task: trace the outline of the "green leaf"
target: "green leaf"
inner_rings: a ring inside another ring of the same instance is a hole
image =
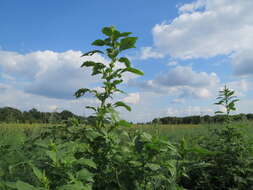
[[[88,166],[95,169],[97,168],[95,162],[93,160],[89,159],[86,159],[82,158],[78,160],[77,159],[76,163],[79,164],[86,166]]]
[[[102,33],[108,36],[111,36],[113,32],[114,27],[112,26],[110,27],[105,27],[102,29]]]
[[[92,45],[97,46],[104,46],[105,45],[105,41],[104,40],[98,39],[99,40],[95,40],[92,44]]]
[[[89,185],[84,185],[83,182],[78,181],[73,184],[70,184],[64,185],[59,188],[59,190],[92,190],[91,186]]]
[[[137,69],[130,67],[127,68],[126,69],[125,67],[124,72],[127,71],[125,72],[129,72],[139,75],[143,75],[145,74],[141,71]]]
[[[92,76],[93,75],[101,74],[102,73],[102,69],[106,67],[104,64],[100,63],[96,63],[93,68]]]
[[[46,151],[46,155],[55,163],[57,162],[57,155],[55,151]]]
[[[188,151],[194,152],[199,154],[202,155],[214,155],[215,153],[216,152],[209,151],[209,150],[199,146],[195,146],[195,147],[189,149]]]
[[[132,48],[135,48],[135,44],[137,40],[137,37],[125,37],[127,38],[123,38],[120,42],[120,49],[119,47],[120,51]]]
[[[96,108],[91,106],[86,106],[87,109],[93,109],[91,110],[96,111]]]
[[[17,182],[4,182],[4,185],[10,188],[15,189],[17,188],[16,183]]]
[[[215,114],[221,114],[225,112],[220,111],[216,111]]]
[[[33,166],[32,167],[33,172],[35,175],[40,181],[44,179],[45,177],[43,174],[37,167]]]
[[[127,105],[123,102],[121,101],[119,101],[115,103],[114,106],[117,107],[123,107],[129,111],[131,111],[131,107]]]
[[[27,183],[21,181],[17,181],[16,184],[16,188],[19,190],[35,190],[37,189],[33,186]]]
[[[91,67],[96,65],[96,63],[92,61],[86,61],[80,66],[82,67],[86,66],[87,67]]]
[[[96,53],[100,53],[103,54],[105,53],[99,50],[92,50],[94,51],[90,51],[86,53],[85,53],[80,57],[87,56],[91,56]]]
[[[123,82],[123,80],[116,80],[112,82],[112,85],[116,86],[117,85]]]
[[[141,135],[141,140],[144,142],[151,142],[152,138],[152,135],[149,134],[145,132],[144,131]]]
[[[128,58],[124,57],[122,57],[119,59],[119,63],[120,62],[124,63],[126,67],[131,67],[131,63]]]
[[[120,33],[120,37],[126,37],[130,35],[131,34],[133,33],[131,32],[122,32],[124,33]]]
[[[156,164],[148,163],[147,165],[146,163],[146,168],[147,166],[150,170],[155,171],[159,170],[161,168],[160,165]]]
[[[131,127],[132,126],[131,123],[128,122],[124,120],[119,120],[121,121],[117,122],[117,125],[125,127]]]
[[[78,98],[84,95],[85,93],[90,92],[92,92],[88,89],[86,88],[83,88],[79,89],[79,90],[75,92],[74,97],[75,95],[77,99]]]
[[[81,169],[81,170],[77,172],[78,179],[88,181],[93,181],[93,179],[92,179],[94,175],[95,174],[93,174],[86,169]]]

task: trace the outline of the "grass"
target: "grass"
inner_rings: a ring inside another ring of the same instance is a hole
[[[159,125],[135,125],[127,130],[133,131],[133,132],[137,130],[155,135],[165,139],[169,139],[172,143],[173,142],[177,141],[183,138],[192,138],[202,136],[208,136],[211,128],[220,128],[224,126],[221,124],[202,124],[196,125],[190,124],[168,125]],[[53,124],[0,124],[0,139],[1,137],[0,143],[9,139],[13,139],[13,136],[20,140],[21,136],[34,134],[41,130],[45,127],[52,125]],[[253,122],[244,121],[246,122],[237,122],[232,124],[242,129],[248,137],[253,139]]]

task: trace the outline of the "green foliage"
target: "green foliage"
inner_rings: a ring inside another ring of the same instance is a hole
[[[119,118],[117,115],[117,111],[114,109],[118,107],[123,107],[129,111],[131,111],[131,108],[123,102],[117,102],[113,104],[108,101],[116,91],[117,92],[125,93],[116,86],[120,85],[123,82],[122,77],[126,72],[130,72],[139,75],[143,75],[143,72],[135,68],[131,67],[131,63],[128,58],[124,57],[118,57],[123,51],[135,47],[137,37],[129,37],[130,32],[119,32],[115,27],[111,26],[112,27],[104,27],[101,32],[106,35],[106,39],[99,39],[94,41],[91,45],[98,46],[105,46],[106,50],[105,52],[98,50],[94,50],[87,53],[83,54],[83,56],[90,56],[96,53],[101,53],[106,55],[110,60],[109,64],[103,63],[99,63],[91,61],[85,61],[80,67],[92,67],[92,75],[99,75],[103,81],[102,92],[95,90],[86,88],[82,88],[76,91],[75,95],[77,98],[81,97],[87,93],[93,94],[100,102],[100,106],[96,108],[91,106],[85,107],[94,111],[97,120],[94,126],[99,129],[105,128],[105,122],[106,120],[111,122],[111,128],[117,127],[118,124],[124,122],[119,122]],[[124,63],[124,67],[119,67],[119,62]]]
[[[243,128],[239,126],[234,126],[229,120],[229,115],[231,111],[236,109],[235,104],[238,100],[233,94],[235,93],[225,86],[223,90],[221,90],[217,99],[220,100],[215,104],[222,105],[226,108],[226,125],[220,128],[215,128],[210,130],[210,135],[205,137],[201,137],[192,144],[191,143],[192,149],[184,145],[180,147],[181,151],[181,156],[188,162],[185,162],[185,168],[187,168],[187,177],[182,177],[180,182],[186,189],[203,189],[207,190],[230,189],[236,189],[240,190],[249,189],[252,187],[253,183],[252,179],[253,175],[252,164],[253,166],[252,153],[252,143],[248,141],[247,136],[242,131]]]
[[[216,99],[219,101],[214,104],[222,106],[225,108],[226,112],[226,122],[229,123],[229,116],[231,112],[236,110],[235,105],[235,103],[239,101],[239,99],[235,96],[234,95],[235,92],[232,90],[231,90],[225,85],[224,89],[219,91],[219,95]],[[217,111],[214,113],[218,114],[222,114],[225,112],[221,111]]]
[[[123,81],[122,77],[125,73],[129,72],[134,74],[143,75],[143,72],[132,67],[130,61],[125,57],[118,57],[123,51],[135,47],[137,37],[129,37],[130,32],[120,32],[113,27],[106,27],[101,30],[108,37],[96,40],[91,45],[106,47],[105,53],[99,50],[94,50],[82,55],[85,56],[90,56],[96,53],[101,53],[106,55],[110,60],[110,64],[88,61],[84,62],[80,67],[90,67],[92,71],[92,75],[100,75],[102,82],[102,92],[93,89],[83,88],[76,91],[75,96],[78,98],[88,93],[93,94],[100,103],[98,107],[87,106],[86,108],[93,110],[95,114],[92,119],[94,126],[83,126],[74,117],[69,119],[65,125],[45,128],[33,137],[29,137],[20,145],[19,150],[12,151],[11,155],[15,156],[14,161],[7,161],[7,157],[3,154],[3,164],[0,164],[1,170],[1,186],[2,190],[11,189],[24,190],[28,189],[55,190],[85,190],[92,189],[96,190],[131,189],[141,190],[162,189],[179,189],[177,182],[178,177],[177,172],[177,160],[179,156],[174,146],[169,142],[142,132],[136,132],[133,136],[120,127],[131,127],[131,124],[120,118],[116,108],[121,107],[131,112],[131,107],[120,101],[113,103],[111,99],[114,93],[119,92],[124,93],[118,87]],[[0,147],[1,152],[10,154],[10,146]],[[64,117],[70,115],[68,112],[64,112]],[[123,67],[117,65],[123,62]]]
[[[232,91],[226,87],[219,94],[217,105],[223,105],[226,109],[226,115],[217,115],[213,118],[221,121],[225,116],[226,125],[213,127],[209,130],[204,127],[197,127],[193,125],[181,128],[172,126],[169,133],[165,126],[134,127],[126,121],[120,118],[116,108],[121,108],[131,111],[131,107],[121,101],[113,102],[112,97],[117,92],[122,92],[118,86],[123,83],[123,74],[129,72],[140,75],[144,74],[131,66],[131,62],[125,57],[118,57],[123,51],[135,47],[137,37],[130,37],[131,32],[120,32],[113,27],[106,27],[101,30],[107,38],[95,40],[92,44],[106,49],[102,50],[93,50],[82,55],[90,56],[96,53],[100,53],[107,56],[110,60],[109,64],[90,61],[84,62],[81,67],[90,67],[92,71],[91,75],[99,75],[102,80],[102,91],[86,88],[82,88],[76,91],[75,96],[79,98],[88,93],[96,97],[100,104],[96,107],[90,106],[85,107],[94,111],[94,115],[87,118],[88,123],[93,125],[82,125],[79,118],[67,111],[53,113],[61,120],[65,120],[62,125],[45,127],[38,130],[25,129],[0,131],[0,190],[7,190],[113,190],[181,190],[185,189],[204,190],[220,190],[235,189],[239,190],[252,189],[253,183],[252,136],[250,139],[243,123],[234,125],[229,119],[231,111],[235,110],[235,104],[238,100]],[[199,123],[204,117],[207,122],[211,117],[190,116],[192,117],[182,118],[181,122]],[[1,113],[11,118],[22,116],[22,112],[8,108]],[[36,120],[41,117],[41,113],[34,108],[26,113]],[[165,123],[169,121],[178,122],[177,118],[161,118],[153,123]],[[168,135],[179,135],[172,145],[168,139]],[[191,128],[191,133],[186,134],[187,128]],[[119,68],[118,64],[125,65]],[[253,118],[249,113],[248,118]]]

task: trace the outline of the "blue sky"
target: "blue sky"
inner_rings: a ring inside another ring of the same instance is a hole
[[[85,86],[97,88],[98,79],[91,78],[88,71],[79,70],[82,60],[80,54],[91,49],[90,43],[94,40],[101,37],[101,27],[113,25],[122,31],[131,31],[133,35],[138,37],[137,48],[126,53],[136,67],[141,69],[145,72],[145,76],[136,78],[130,75],[125,76],[126,83],[121,87],[128,92],[127,96],[118,96],[114,98],[128,102],[133,108],[131,114],[121,110],[123,118],[135,121],[148,121],[154,118],[170,115],[181,116],[196,114],[212,114],[217,108],[212,105],[219,89],[225,84],[235,90],[241,99],[238,112],[252,112],[252,101],[253,49],[251,45],[253,41],[253,22],[251,21],[253,4],[251,0],[242,1],[238,0],[177,0],[173,1],[163,0],[150,1],[140,0],[121,1],[117,0],[102,1],[94,0],[74,0],[36,1],[0,0],[0,106],[10,106],[25,110],[30,109],[34,107],[42,111],[48,111],[68,109],[76,113],[88,115],[92,114],[84,109],[85,105],[98,103],[93,98],[87,97],[78,100],[74,99],[72,95],[76,89]],[[107,62],[106,58],[96,55],[92,59]]]

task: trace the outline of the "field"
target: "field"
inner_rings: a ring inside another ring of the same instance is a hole
[[[203,124],[195,125],[191,124],[167,125],[161,125],[143,124],[139,125],[135,124],[130,128],[124,128],[124,130],[131,132],[141,131],[142,132],[146,132],[160,138],[169,140],[176,143],[183,138],[191,138],[198,137],[209,136],[212,129],[225,127],[221,124]],[[32,136],[30,135],[35,135],[42,131],[44,127],[45,128],[52,126],[60,126],[60,124],[16,124],[15,123],[11,124],[4,124],[0,124],[0,130],[1,142],[3,142],[3,139],[12,138],[19,136],[23,138],[28,138]],[[237,126],[242,131],[246,134],[248,138],[253,138],[253,124],[252,120],[247,122],[234,122],[233,125]]]
[[[85,61],[81,67],[92,67],[92,75],[99,75],[103,81],[101,90],[82,88],[74,92],[77,99],[88,93],[98,100],[99,104],[85,107],[94,113],[91,119],[81,123],[81,117],[68,116],[70,112],[65,112],[60,115],[47,113],[43,117],[43,121],[51,123],[61,123],[44,125],[38,124],[0,124],[0,190],[7,190],[233,190],[248,190],[253,189],[253,123],[249,121],[245,114],[239,117],[232,117],[231,112],[235,111],[238,100],[234,91],[225,86],[219,93],[216,104],[224,108],[224,112],[215,112],[217,118],[203,117],[205,122],[214,124],[186,125],[159,125],[159,123],[170,122],[176,118],[161,118],[153,120],[154,125],[133,125],[127,121],[120,119],[118,107],[131,111],[131,107],[123,101],[111,101],[113,95],[117,93],[125,93],[117,87],[123,82],[122,74],[129,73],[140,75],[145,73],[131,66],[131,61],[126,57],[119,57],[121,52],[135,47],[137,37],[130,37],[131,33],[118,31],[114,26],[102,28],[102,33],[107,36],[104,40],[100,39],[93,41],[92,46],[107,46],[101,50],[96,49],[83,54],[82,56],[90,56],[96,53],[105,54],[110,64],[90,61]],[[2,121],[8,122],[13,121],[15,116],[17,122],[27,122],[33,115],[39,118],[40,114],[36,109],[32,110],[32,114],[26,114],[14,109],[4,109],[6,114],[2,114]],[[195,123],[201,120],[199,116],[186,117],[188,123]],[[115,66],[117,62],[121,62],[124,66],[120,67]],[[187,122],[181,118],[177,118],[181,122]],[[9,114],[11,110],[16,114]],[[234,122],[234,118],[239,122]]]
[[[68,129],[74,130],[72,126],[67,126],[46,124],[0,124],[0,149],[1,153],[0,160],[0,179],[9,182],[2,182],[2,189],[16,189],[21,190],[42,188],[44,184],[44,189],[57,189],[52,184],[61,185],[52,179],[58,180],[63,179],[61,183],[66,181],[68,177],[58,173],[59,171],[69,173],[70,168],[75,168],[74,162],[67,166],[69,150],[65,146],[70,146],[69,142],[60,139],[66,138]],[[226,162],[234,162],[234,159],[240,160],[242,155],[238,158],[234,155],[235,151],[227,152],[227,147],[235,144],[230,142],[220,133],[214,134],[215,129],[221,130],[227,128],[221,124],[181,125],[155,125],[134,125],[129,128],[123,127],[119,127],[120,131],[115,133],[124,141],[117,145],[128,142],[123,135],[124,131],[128,134],[133,137],[130,141],[136,144],[132,146],[137,146],[136,138],[141,138],[139,142],[152,146],[163,147],[165,142],[172,143],[167,151],[173,154],[165,158],[171,160],[170,167],[178,170],[176,176],[170,175],[170,179],[174,181],[166,184],[169,190],[178,184],[186,189],[200,189],[208,183],[202,178],[202,175],[213,175],[214,165],[211,169],[204,165],[203,161],[211,159],[213,164],[214,160],[219,166],[216,156],[212,158],[213,151],[224,151],[221,157],[228,154],[231,160]],[[253,122],[238,122],[230,125],[238,129],[243,136],[243,139],[237,138],[236,143],[239,143],[239,151],[244,152],[241,148],[252,147],[251,142],[253,142]],[[138,152],[131,152],[131,159],[137,161],[128,163],[128,166],[135,170],[135,175],[140,175],[140,171],[132,164],[140,161],[136,154],[154,154],[153,150],[143,149],[144,153]],[[74,126],[80,128],[75,132],[71,131],[71,136],[84,136],[88,131],[93,126],[81,126]],[[86,168],[94,172],[96,159],[94,158],[90,161],[87,159],[85,163]],[[88,185],[93,184],[89,180],[93,175],[86,170],[85,178]],[[196,182],[194,173],[196,169],[200,173],[197,179],[204,181]],[[152,167],[159,166],[147,158],[144,162],[150,163]],[[249,166],[247,162],[247,166],[240,164],[241,170],[244,166],[247,172]],[[182,160],[175,165],[173,165],[175,155],[177,160]],[[128,161],[122,159],[123,162],[118,163],[120,167]],[[75,142],[81,145],[80,141],[71,139],[70,142]],[[163,153],[157,150],[159,153],[158,158],[163,157]],[[250,163],[251,157],[246,156],[246,161]],[[52,163],[47,166],[41,166],[45,162]],[[196,168],[189,169],[193,165],[200,165]],[[215,179],[210,179],[206,181],[214,183]],[[101,177],[105,178],[110,174],[106,173]],[[101,184],[106,186],[108,179]],[[46,136],[44,131],[51,131]],[[57,158],[56,155],[60,155],[64,158]],[[230,174],[238,176],[237,172]],[[151,140],[149,134],[154,135]],[[219,148],[221,142],[225,143]],[[227,177],[225,172],[222,177]],[[49,142],[50,146],[44,144]],[[160,171],[153,168],[155,172]],[[148,168],[146,172],[151,172]],[[78,171],[73,171],[72,175]],[[184,178],[185,174],[189,178]],[[149,178],[150,182],[154,178]],[[119,151],[114,145],[115,150]],[[246,182],[247,185],[252,183]],[[234,157],[232,161],[230,157]],[[33,172],[29,168],[32,167]],[[100,187],[96,189],[104,189]],[[32,172],[28,175],[29,171]],[[28,185],[33,184],[33,186]],[[227,186],[227,184],[222,185]]]

